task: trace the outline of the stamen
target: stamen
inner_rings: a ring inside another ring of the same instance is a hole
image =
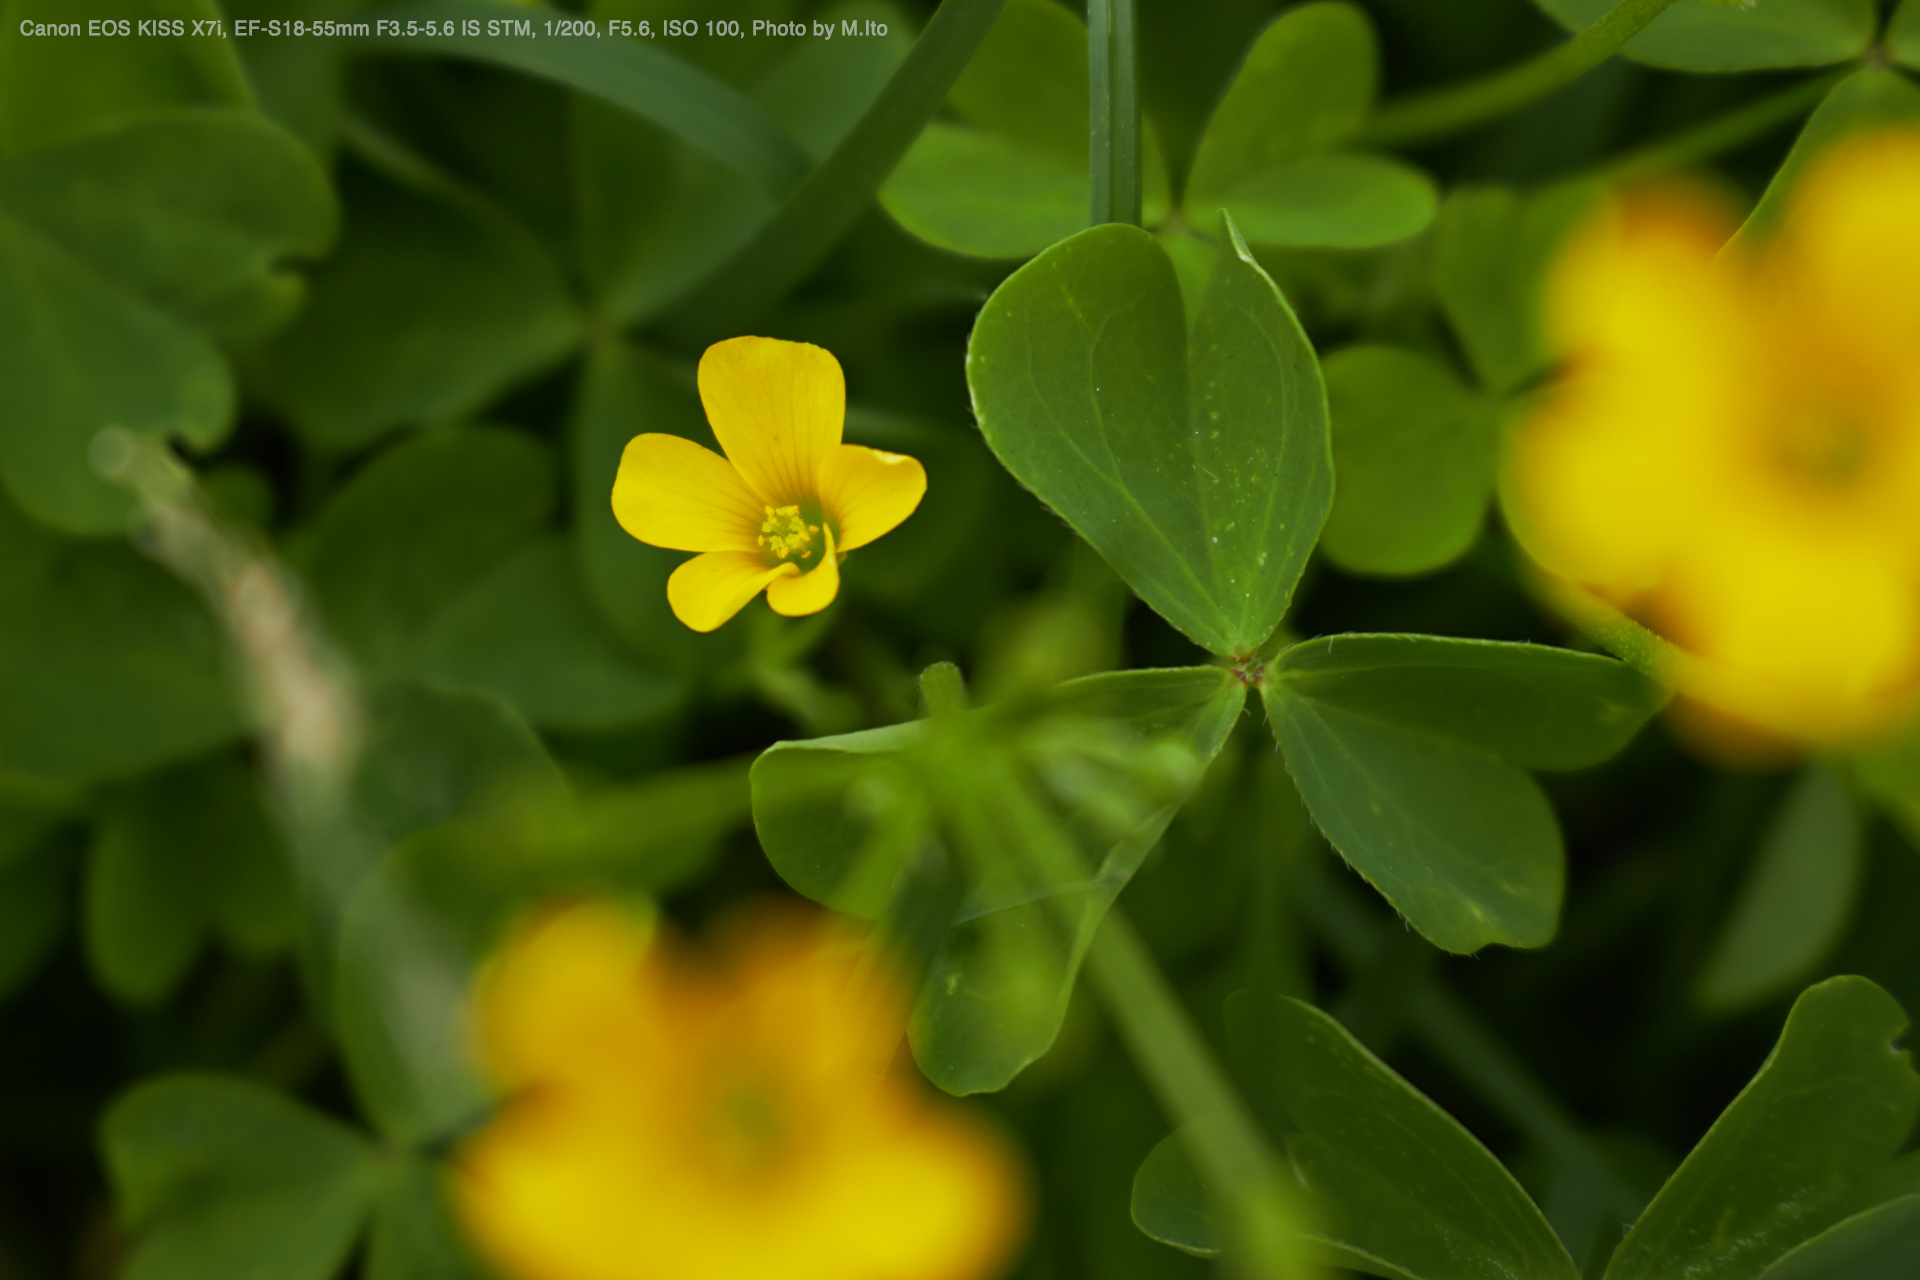
[[[792,559],[803,561],[814,555],[814,538],[820,531],[820,525],[806,523],[797,504],[777,507],[768,506],[757,544],[782,561]]]

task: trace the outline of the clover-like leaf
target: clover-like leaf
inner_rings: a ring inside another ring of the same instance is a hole
[[[1911,1158],[1895,1160],[1920,1114],[1920,1081],[1905,1050],[1895,1047],[1909,1020],[1894,998],[1864,977],[1836,977],[1810,988],[1797,999],[1773,1052],[1651,1202],[1620,1246],[1605,1273],[1608,1280],[1667,1280],[1681,1275],[1706,1280],[1756,1280],[1793,1250],[1841,1223],[1890,1200],[1920,1192],[1920,1167]]]
[[[1246,238],[1256,243],[1358,247],[1387,243],[1417,233],[1434,215],[1436,196],[1429,178],[1399,160],[1340,151],[1360,128],[1372,103],[1378,78],[1376,38],[1364,11],[1341,0],[1320,0],[1288,10],[1261,33],[1220,101],[1198,145],[1184,200],[1188,221],[1211,231],[1224,207]]]
[[[1331,1017],[1303,1001],[1240,992],[1228,1001],[1229,1028],[1236,1044],[1254,1050],[1247,1055],[1264,1111],[1285,1120],[1285,1151],[1308,1199],[1309,1237],[1326,1263],[1399,1280],[1478,1280],[1491,1275],[1524,1276],[1532,1280],[1572,1280],[1578,1274],[1554,1231],[1513,1177],[1471,1133],[1396,1074]],[[1190,1163],[1178,1132],[1158,1145],[1136,1174],[1133,1196],[1134,1221],[1150,1236],[1191,1252],[1210,1256],[1222,1247],[1214,1194]]]
[[[1618,751],[1665,699],[1665,690],[1613,659],[1539,646],[1407,636],[1351,636],[1311,640],[1288,649],[1268,666],[1262,687],[1270,722],[1302,799],[1334,847],[1437,947],[1467,953],[1491,943],[1542,946],[1555,932],[1565,876],[1561,837],[1550,807],[1526,768],[1582,768]]]
[[[1158,241],[1138,228],[1110,225],[1084,231],[1034,259],[995,291],[975,324],[966,367],[976,413],[988,444],[1012,474],[1062,515],[1155,610],[1202,646],[1221,655],[1249,655],[1276,629],[1331,505],[1332,476],[1325,393],[1313,351],[1290,307],[1231,227],[1189,333],[1174,267]]]

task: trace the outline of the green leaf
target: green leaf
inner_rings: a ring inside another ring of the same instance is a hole
[[[32,579],[0,594],[6,622],[0,633],[0,768],[78,782],[126,776],[202,752],[238,737],[244,722],[229,676],[224,641],[201,601],[166,572],[125,547],[53,542]],[[0,558],[13,550],[0,539]],[[0,521],[9,506],[0,494]]]
[[[411,1156],[397,1162],[375,1206],[363,1274],[366,1280],[485,1280],[495,1274],[479,1261],[454,1218],[445,1169],[437,1163]]]
[[[1351,4],[1322,0],[1289,10],[1263,30],[1215,110],[1200,141],[1185,198],[1186,218],[1196,226],[1211,229],[1224,207],[1250,242],[1268,244],[1364,247],[1406,238],[1433,218],[1436,199],[1431,181],[1396,159],[1333,153],[1355,135],[1371,106],[1379,75],[1374,31],[1364,12]]]
[[[449,607],[509,561],[550,518],[555,500],[555,467],[548,449],[528,435],[496,427],[473,427],[429,432],[386,450],[336,493],[315,524],[308,552],[308,573],[330,631],[372,671],[404,674],[417,668],[431,627]]]
[[[1875,33],[1877,20],[1875,0],[1766,0],[1740,7],[1700,0],[1681,0],[1626,45],[1622,55],[1635,61],[1671,70],[1701,72],[1733,72],[1778,67],[1818,66],[1844,61],[1865,52]],[[1570,31],[1581,31],[1611,10],[1616,0],[1537,0],[1541,7]]]
[[[1885,38],[1885,44],[1894,61],[1910,68],[1920,69],[1920,4],[1912,0],[1905,0],[1895,12],[1889,23]]]
[[[1866,67],[1835,85],[1809,119],[1741,231],[1741,238],[1767,234],[1785,213],[1798,181],[1812,161],[1838,141],[1859,130],[1920,123],[1920,88],[1897,70]]]
[[[1530,769],[1567,770],[1591,767],[1618,753],[1667,699],[1664,688],[1610,657],[1539,645],[1407,635],[1341,635],[1306,641],[1287,649],[1269,669],[1269,683],[1279,682],[1288,693],[1435,737],[1449,738]]]
[[[313,273],[307,305],[296,320],[249,359],[250,384],[314,445],[331,450],[356,449],[393,427],[448,422],[478,410],[506,388],[548,367],[567,353],[580,336],[581,323],[560,270],[537,240],[481,197],[433,175],[409,171],[391,156],[383,174],[355,164],[341,174],[346,229],[337,250]]]
[[[1188,197],[1188,217],[1196,226],[1214,227],[1216,206],[1231,215],[1246,238],[1258,244],[1344,248],[1365,248],[1404,239],[1423,229],[1433,218],[1438,200],[1432,182],[1423,174],[1395,160],[1359,154],[1310,155],[1275,167],[1243,174],[1229,191],[1205,202],[1197,195]]]
[[[102,1121],[101,1144],[121,1223],[136,1236],[131,1253],[119,1274],[129,1280],[328,1280],[344,1263],[382,1181],[381,1161],[372,1146],[355,1132],[281,1094],[238,1078],[179,1074],[140,1085],[116,1101]]]
[[[1245,173],[1264,171],[1341,146],[1357,133],[1372,105],[1378,81],[1378,52],[1370,19],[1357,5],[1321,0],[1291,9],[1268,24],[1255,41],[1211,117],[1197,149],[1188,188],[1206,203],[1233,187]]]
[[[1037,718],[1002,726],[991,711],[969,714],[956,726],[923,721],[835,737],[776,744],[756,761],[752,773],[755,826],[773,867],[796,889],[837,909],[872,918],[892,909],[899,886],[917,875],[916,860],[941,860],[966,881],[965,896],[935,956],[914,1016],[911,1040],[923,1072],[949,1093],[970,1093],[1001,1088],[1054,1042],[1091,934],[1230,733],[1244,702],[1244,686],[1219,667],[1114,673],[1057,685]],[[1050,841],[1072,865],[1042,868],[1038,841]],[[921,840],[921,822],[935,814],[933,845]],[[1034,798],[1028,773],[1047,789],[1048,801]],[[1053,807],[1065,813],[1066,831],[1054,829]]]
[[[1009,0],[947,100],[955,123],[929,123],[880,190],[881,205],[909,232],[941,248],[982,257],[1025,258],[1086,227],[1091,196],[1088,139],[1087,29],[1079,16],[1054,0]],[[1165,218],[1169,198],[1165,165],[1150,130],[1145,133],[1142,176],[1144,220],[1151,225]]]
[[[1920,1195],[1907,1195],[1887,1202],[1845,1220],[1790,1250],[1762,1274],[1761,1280],[1906,1280],[1920,1268]]]
[[[1228,1019],[1233,1038],[1263,1046],[1255,1088],[1271,1094],[1271,1112],[1286,1119],[1286,1154],[1309,1200],[1308,1222],[1325,1263],[1401,1280],[1474,1280],[1493,1275],[1572,1280],[1579,1274],[1549,1225],[1508,1171],[1465,1128],[1403,1080],[1327,1014],[1299,1000],[1239,993],[1229,1001]],[[1217,1253],[1221,1235],[1212,1194],[1189,1162],[1179,1133],[1158,1145],[1136,1175],[1133,1198],[1134,1219],[1147,1234],[1193,1253]]]
[[[0,472],[15,500],[31,515],[68,533],[104,534],[122,529],[132,500],[96,476],[88,463],[88,448],[99,430],[111,424],[154,436],[178,436],[203,450],[220,442],[230,426],[235,397],[227,369],[211,341],[160,310],[120,290],[0,207]]]
[[[441,611],[423,642],[422,670],[451,685],[492,693],[507,701],[536,725],[555,729],[602,730],[627,726],[661,716],[680,702],[684,684],[670,675],[642,668],[600,617],[586,589],[573,549],[558,535],[545,535],[529,543]]]
[[[1768,999],[1802,982],[1839,942],[1850,918],[1864,863],[1862,824],[1842,781],[1829,769],[1812,765],[1800,774],[1772,823],[1731,906],[1696,983],[1696,998],[1709,1009],[1734,1010]]]
[[[1741,1280],[1762,1275],[1788,1251],[1885,1198],[1889,1186],[1906,1193],[1889,1162],[1904,1144],[1920,1111],[1920,1078],[1912,1071],[1908,1053],[1892,1046],[1909,1023],[1898,1003],[1864,977],[1834,977],[1809,989],[1795,1002],[1779,1041],[1758,1073],[1709,1130],[1634,1225],[1606,1271],[1607,1280],[1662,1280],[1683,1275],[1697,1280]]]
[[[1444,310],[1485,389],[1501,394],[1511,393],[1547,369],[1550,359],[1542,316],[1546,276],[1563,240],[1592,207],[1599,193],[1587,184],[1565,183],[1523,195],[1501,186],[1467,186],[1454,189],[1441,207],[1433,233],[1433,278]]]
[[[238,50],[261,112],[297,137],[330,169],[340,117],[345,46],[335,40],[297,39],[249,39],[238,41]],[[342,20],[362,6],[363,0],[227,0],[222,6],[231,20]]]
[[[249,111],[181,110],[153,114],[0,164],[0,202],[18,219],[116,285],[192,326],[229,338],[255,337],[285,321],[299,305],[304,285],[285,260],[324,252],[334,235],[336,215],[326,176],[307,150],[281,129]]]
[[[107,801],[96,830],[85,886],[85,943],[90,966],[105,991],[128,1004],[153,1004],[169,996],[213,932],[217,929],[236,950],[261,955],[290,948],[299,928],[299,907],[285,851],[281,848],[251,772],[235,757],[221,756],[138,782]]]
[[[1579,768],[1616,752],[1663,702],[1663,691],[1624,665],[1606,658],[1538,646],[1409,636],[1344,636],[1295,644],[1269,666],[1262,686],[1270,723],[1307,807],[1334,847],[1437,947],[1464,954],[1489,944],[1543,946],[1555,933],[1565,874],[1561,836],[1548,802],[1523,767]]]
[[[219,21],[223,16],[216,0],[102,0],[80,13],[66,0],[13,0],[0,27],[0,157],[117,125],[149,111],[178,107],[251,107],[252,98],[232,42],[226,39],[137,37],[66,38],[25,33],[23,24],[160,19],[182,21],[190,32],[195,22]]]
[[[1494,481],[1496,422],[1493,407],[1436,359],[1414,352],[1388,347],[1356,346],[1340,351],[1323,362],[1331,416],[1331,438],[1336,481],[1334,501],[1320,545],[1330,561],[1351,572],[1388,575],[1426,573],[1455,559],[1470,547],[1482,529]]]
[[[1276,629],[1330,506],[1332,483],[1325,394],[1312,350],[1290,308],[1235,233],[1226,239],[1189,339],[1174,269],[1160,244],[1138,228],[1107,224],[1078,234],[1030,262],[996,290],[973,327],[966,370],[981,430],[1004,466],[1067,520],[1158,613],[1202,646],[1221,655],[1247,655]]]

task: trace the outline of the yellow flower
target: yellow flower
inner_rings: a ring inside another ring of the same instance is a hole
[[[702,965],[611,907],[581,904],[523,928],[487,970],[477,996],[483,1056],[509,1100],[500,1115],[464,1147],[456,1163],[459,1208],[482,1246],[513,1280],[975,1280],[995,1273],[1018,1240],[1024,1215],[1016,1167],[1005,1149],[956,1105],[933,1105],[889,1064],[902,1035],[899,1004],[856,967],[855,954],[799,920],[770,917],[734,931],[716,967]]]
[[[1668,672],[1684,693],[1724,717],[1794,741],[1835,742],[1873,733],[1911,710],[1920,681],[1920,222],[1920,131],[1885,131],[1840,143],[1806,173],[1776,232],[1762,245],[1727,244],[1732,224],[1701,198],[1669,192],[1629,196],[1570,241],[1549,284],[1549,325],[1568,369],[1516,436],[1507,478],[1509,510],[1522,541],[1544,568],[1672,641]]]
[[[698,368],[698,388],[710,424],[726,458],[673,434],[644,434],[628,442],[611,493],[613,510],[622,527],[636,539],[662,548],[703,553],[679,566],[668,581],[668,600],[677,618],[695,631],[711,631],[725,623],[764,588],[774,611],[791,617],[812,614],[830,605],[839,590],[839,565],[848,553],[889,532],[914,512],[926,490],[925,471],[914,458],[841,442],[846,399],[843,374],[833,354],[813,345],[742,336],[707,349]]]

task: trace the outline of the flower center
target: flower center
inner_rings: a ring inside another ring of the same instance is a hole
[[[768,1171],[782,1163],[791,1143],[791,1128],[784,1098],[775,1082],[758,1073],[744,1072],[723,1082],[711,1097],[707,1134],[710,1158],[719,1169],[736,1176],[750,1176]]]
[[[1860,480],[1872,462],[1875,454],[1873,433],[1866,423],[1851,415],[1821,413],[1804,416],[1788,424],[1775,441],[1775,459],[1792,478],[1822,489],[1840,489],[1850,487]]]
[[[804,565],[816,557],[820,548],[822,530],[817,513],[811,523],[798,503],[780,507],[766,506],[766,518],[761,526],[757,542],[768,554],[770,563],[792,562]]]

